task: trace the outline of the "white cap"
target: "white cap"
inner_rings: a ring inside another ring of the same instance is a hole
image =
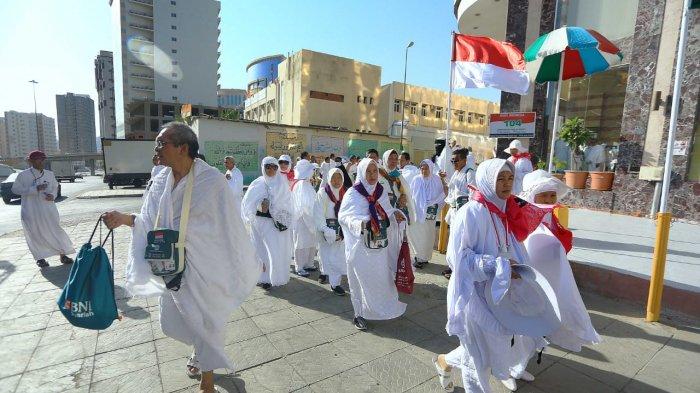
[[[509,153],[511,149],[517,149],[519,153],[520,152],[523,153],[528,151],[528,149],[524,147],[521,141],[517,139],[516,139],[512,141],[506,149],[504,149],[504,152]]]

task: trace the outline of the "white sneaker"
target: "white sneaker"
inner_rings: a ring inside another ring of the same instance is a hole
[[[525,370],[523,370],[521,374],[519,376],[511,375],[514,378],[519,379],[523,381],[530,382],[534,381],[535,379],[534,375]]]
[[[515,392],[517,389],[517,384],[514,378],[508,378],[510,379],[502,380],[501,379],[502,384],[509,390],[513,392]]]

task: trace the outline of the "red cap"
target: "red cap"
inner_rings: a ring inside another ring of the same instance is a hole
[[[46,159],[47,157],[45,153],[39,150],[36,150],[29,153],[28,158],[29,160],[42,159],[40,158]]]

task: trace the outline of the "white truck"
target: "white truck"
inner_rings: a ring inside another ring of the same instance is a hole
[[[49,162],[48,163],[47,168],[53,172],[55,177],[58,182],[64,181],[75,182],[76,178],[83,178],[79,175],[76,175],[72,161],[64,161],[54,160]]]
[[[151,169],[153,168],[152,159],[154,154],[155,140],[135,140],[113,139],[102,138],[102,146],[104,165],[104,175],[103,182],[108,184],[109,188],[112,189],[116,186],[132,185],[136,187],[140,187],[146,184],[150,178]]]

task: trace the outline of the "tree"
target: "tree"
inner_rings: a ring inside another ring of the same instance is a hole
[[[583,154],[583,147],[593,138],[594,134],[589,130],[585,126],[584,120],[579,117],[573,117],[565,121],[559,134],[559,138],[565,142],[569,146],[571,153],[571,170],[580,170]]]

